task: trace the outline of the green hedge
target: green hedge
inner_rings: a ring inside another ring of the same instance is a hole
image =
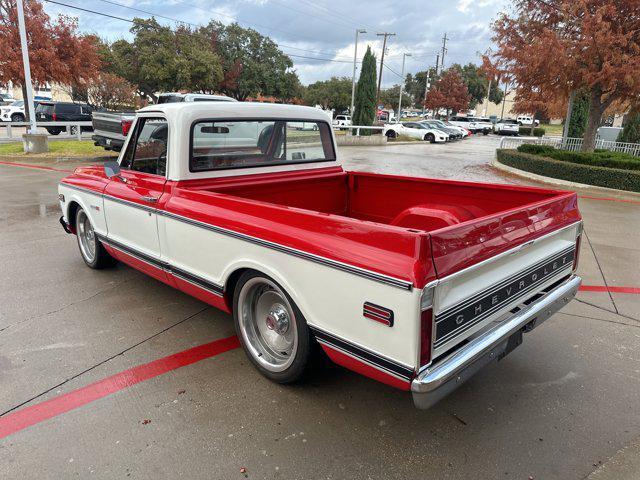
[[[540,137],[544,136],[546,132],[547,131],[543,128],[539,127],[535,127],[533,130],[533,136]],[[521,126],[520,126],[519,130],[519,134],[521,135],[530,136],[531,134],[531,127]]]
[[[578,152],[562,150],[558,150],[550,146],[542,145],[523,144],[519,146],[517,150],[522,153],[526,153],[548,157],[558,160],[563,161],[580,164],[622,169],[631,170],[640,170],[640,158],[626,153],[609,151],[610,150],[597,150],[593,152]]]
[[[550,154],[555,151],[554,147],[546,145],[526,144],[522,144],[516,149],[522,153],[526,153],[538,155],[546,155]]]
[[[573,182],[629,191],[640,192],[640,171],[613,168],[569,162],[512,150],[497,149],[497,160],[502,164],[532,173]]]

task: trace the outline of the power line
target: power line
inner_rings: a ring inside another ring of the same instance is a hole
[[[135,24],[136,23],[134,20],[116,16],[83,8],[52,0],[44,0],[45,2],[59,5],[63,6],[77,10],[95,14],[110,18],[119,20]]]
[[[194,27],[198,27],[199,25],[167,16],[130,6],[121,4],[111,0],[99,0],[99,1],[116,6],[129,9],[130,10],[151,15],[155,17],[161,18],[183,24],[186,24]]]
[[[342,20],[348,19],[351,24],[357,28],[366,27],[374,30],[377,28],[360,21],[357,21],[352,18],[345,15],[341,15],[338,13],[329,9],[323,5],[321,5],[311,2],[308,0],[297,0],[307,5],[316,9],[321,10],[326,14]]]
[[[136,20],[112,15],[97,11],[79,7],[54,0],[43,0],[46,2],[64,6],[73,9],[106,17],[135,24]],[[120,4],[109,0],[99,0],[101,1],[140,12],[174,21],[180,23],[184,23],[195,27],[199,27],[199,25],[169,17],[158,15],[152,12],[139,9]],[[333,54],[333,52],[311,50],[293,46],[281,44],[276,42],[280,48],[290,49],[317,54]],[[343,63],[351,63],[351,60],[346,59],[346,57],[337,57],[334,59],[323,59],[321,60]],[[287,53],[290,56],[315,60],[320,60],[319,58],[315,58]]]
[[[319,17],[315,16],[308,12],[294,8],[287,4],[278,0],[271,0],[272,2],[280,5],[285,8],[298,13],[311,17],[317,20],[323,21],[343,28],[347,28],[350,30],[353,28],[352,25],[347,22],[345,23],[339,24],[334,21]],[[345,19],[340,18],[341,22],[345,22]]]
[[[311,57],[300,55],[295,54],[287,53],[288,56],[290,56],[298,58],[302,58],[312,60],[323,61],[339,63],[344,63],[351,64],[354,62],[351,60],[340,60],[324,58],[315,57]],[[356,63],[361,63],[360,61]]]
[[[383,64],[384,68],[386,68],[391,72],[397,76],[401,78],[403,77],[403,76],[393,69],[386,64]]]

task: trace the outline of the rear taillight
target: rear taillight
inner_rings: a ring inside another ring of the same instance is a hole
[[[57,121],[57,117],[56,113],[53,113],[52,116],[52,121]]]
[[[132,124],[132,120],[123,120],[122,119],[121,124],[122,135],[126,137],[128,134],[130,130]]]
[[[430,363],[431,359],[432,336],[433,326],[433,300],[434,286],[426,286],[422,292],[420,306],[421,310],[420,323],[420,343],[419,366],[421,367]]]
[[[575,273],[578,267],[579,259],[583,229],[583,222],[581,221],[578,225],[576,235],[576,243],[574,257],[573,267],[572,271]]]

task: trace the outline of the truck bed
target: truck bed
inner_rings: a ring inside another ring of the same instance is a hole
[[[579,220],[575,193],[509,185],[483,184],[343,171],[338,167],[305,171],[179,182],[177,186],[189,191],[210,194],[203,197],[241,200],[236,206],[260,203],[269,219],[311,231],[289,239],[293,244],[313,242],[331,250],[332,255],[338,255],[343,249],[352,262],[358,251],[363,253],[362,263],[370,265],[381,258],[388,264],[378,266],[388,273],[408,270],[406,260],[414,259],[410,276],[422,277],[423,282],[430,277],[447,275]],[[376,251],[367,256],[364,249],[337,243],[341,238]],[[324,232],[332,234],[332,242],[328,245],[312,234]],[[405,260],[396,262],[393,256],[380,256],[381,251],[400,254]],[[424,267],[428,262],[426,256],[433,260],[435,271],[429,272]],[[271,227],[264,232],[283,230]]]

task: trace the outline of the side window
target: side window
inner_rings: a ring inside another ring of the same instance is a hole
[[[136,128],[124,154],[120,167],[137,171],[164,176],[166,172],[166,161],[168,137],[168,127],[165,119],[157,118],[140,118],[136,125]]]

